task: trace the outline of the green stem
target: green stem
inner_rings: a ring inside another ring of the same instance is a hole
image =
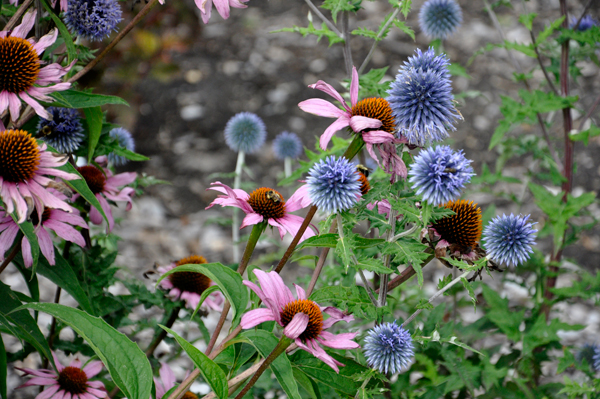
[[[403,271],[400,275],[397,276],[388,283],[387,288],[388,292],[397,287],[409,279],[416,274],[416,272],[413,266],[409,264],[409,267]],[[423,263],[422,268],[428,265],[435,256],[432,253]],[[379,289],[375,292],[377,293],[380,291]]]
[[[292,173],[292,159],[289,157],[285,157],[284,162],[284,172],[285,178],[288,178]]]
[[[238,394],[235,399],[241,399],[245,395],[271,363],[279,356],[290,346],[293,341],[284,335],[283,335],[277,345],[261,365],[260,367],[253,376],[243,389]]]
[[[233,211],[232,226],[232,233],[233,249],[232,253],[233,257],[233,262],[238,263],[240,259],[239,242],[239,209],[235,207]],[[245,160],[245,155],[244,151],[239,151],[238,154],[235,172],[234,184],[233,189],[241,189],[241,184],[242,170]]]

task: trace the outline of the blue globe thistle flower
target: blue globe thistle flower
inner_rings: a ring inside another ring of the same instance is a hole
[[[472,161],[466,158],[461,150],[456,152],[452,150],[449,146],[439,146],[434,148],[432,147],[422,150],[416,158],[409,172],[409,180],[418,195],[422,196],[423,199],[436,206],[443,204],[456,199],[460,196],[461,190],[474,174],[473,169],[470,165]]]
[[[99,41],[110,35],[112,31],[116,31],[117,25],[122,19],[122,10],[117,0],[69,0],[67,10],[65,13],[65,22],[70,31],[75,34],[93,41]]]
[[[535,245],[535,234],[537,230],[533,229],[533,224],[528,222],[530,215],[524,216],[520,215],[516,216],[512,214],[508,216],[504,214],[493,219],[485,228],[483,234],[483,239],[488,257],[493,260],[511,266],[516,266],[523,263],[529,258],[529,254],[534,252],[530,246]]]
[[[242,112],[233,116],[227,123],[225,129],[225,139],[227,144],[232,150],[237,152],[242,151],[246,153],[251,153],[255,152],[264,144],[266,136],[266,128],[264,123],[260,117],[255,114],[247,112]]]
[[[578,31],[586,31],[593,27],[598,25],[598,23],[594,18],[589,15],[585,15],[581,20],[577,28]],[[575,28],[576,24],[579,19],[577,17],[573,16],[570,19],[569,28],[571,29]]]
[[[364,353],[370,366],[382,373],[386,373],[394,374],[407,367],[414,356],[412,338],[409,332],[395,322],[391,323],[387,322],[379,325],[368,331],[367,337],[365,338]]]
[[[428,37],[436,39],[445,39],[453,34],[459,28],[462,23],[462,11],[460,6],[453,0],[428,0],[422,5],[419,15],[419,22],[421,29]]]
[[[110,137],[117,140],[118,144],[122,147],[130,151],[135,151],[135,143],[130,131],[120,127],[113,129],[108,133]],[[109,162],[116,166],[120,166],[125,165],[129,160],[123,156],[117,155],[113,153],[109,153],[108,158]]]
[[[410,144],[422,147],[433,141],[442,141],[448,137],[448,129],[456,130],[453,124],[456,119],[463,119],[456,109],[447,67],[449,63],[447,57],[443,54],[435,57],[434,49],[430,48],[424,53],[417,49],[416,55],[408,60],[400,69],[388,92],[389,96],[387,100],[390,104],[399,134],[407,139]]]
[[[80,146],[84,137],[82,124],[79,113],[76,109],[54,107],[50,107],[46,110],[52,115],[53,120],[48,120],[41,118],[38,124],[37,129],[44,135],[43,140],[58,151],[62,153],[72,153],[77,150]]]
[[[273,150],[277,158],[283,160],[286,158],[296,159],[301,155],[303,148],[302,142],[298,136],[294,133],[284,131],[276,137],[273,143]]]
[[[590,343],[586,343],[576,352],[576,359],[578,363],[581,363],[584,358],[593,369],[595,371],[600,371],[600,347],[596,344]]]
[[[309,172],[309,176],[307,180],[309,195],[313,204],[317,206],[322,210],[329,213],[336,213],[350,208],[357,203],[360,194],[361,184],[359,180],[359,175],[356,171],[356,165],[342,157],[337,159],[333,156],[330,156],[314,165]]]

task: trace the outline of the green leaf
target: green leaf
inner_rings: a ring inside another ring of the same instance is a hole
[[[378,37],[378,33],[371,30],[367,28],[361,27],[359,27],[359,28],[352,31],[351,34],[354,35],[358,35],[373,39],[378,42],[379,41],[383,39],[383,37]]]
[[[479,355],[484,356],[486,356],[481,352],[480,352],[469,346],[461,342],[457,341],[457,337],[455,336],[450,337],[452,338],[444,339],[440,339],[440,342],[444,342],[449,343],[479,354]]]
[[[247,288],[243,285],[242,278],[239,273],[219,263],[209,263],[207,264],[189,264],[181,265],[167,272],[160,277],[156,284],[169,275],[176,272],[193,272],[200,273],[210,278],[221,290],[231,305],[233,314],[233,326],[241,318],[242,314],[245,310],[248,302],[249,297]]]
[[[276,377],[279,383],[290,399],[301,399],[296,381],[293,374],[292,366],[285,352],[274,360],[269,367]],[[279,340],[273,333],[263,330],[255,329],[257,330],[247,330],[240,334],[240,338],[254,346],[265,359],[278,344]]]
[[[293,367],[293,373],[294,377],[299,385],[306,390],[306,391],[312,399],[321,399],[321,395],[318,386],[314,381],[314,380],[309,377],[297,367]]]
[[[340,257],[343,264],[345,268],[345,272],[347,273],[349,266],[353,264],[353,260],[354,252],[351,246],[347,237],[338,237],[338,239],[335,251],[336,255]]]
[[[54,13],[53,9],[49,6],[45,0],[43,0],[41,3],[46,10],[49,14],[58,29],[60,33],[60,37],[63,39],[67,50],[68,60],[67,62],[70,63],[77,58],[77,52],[73,41],[71,35],[69,31],[60,18]]]
[[[461,281],[463,285],[467,291],[472,302],[474,307],[474,311],[476,311],[476,307],[477,301],[474,291],[471,284],[464,278],[461,278]]]
[[[215,285],[216,286],[211,286],[205,290],[203,292],[201,296],[198,304],[196,308],[190,318],[190,319],[194,319],[193,318],[199,310],[201,306],[207,297],[211,294],[219,289],[219,287]]]
[[[357,234],[352,237],[352,244],[355,249],[365,249],[377,246],[381,244],[386,242],[386,240],[384,239],[369,238],[365,238]]]
[[[536,39],[536,44],[540,45],[538,44],[545,42],[548,37],[556,30],[561,26],[565,18],[565,16],[561,16],[544,29],[544,31],[540,32],[540,33]]]
[[[291,28],[285,28],[273,31],[270,33],[285,32],[295,32],[300,33],[304,38],[311,34],[317,36],[317,41],[321,41],[321,38],[326,37],[329,42],[329,46],[336,43],[344,42],[344,39],[340,37],[334,32],[328,29],[327,25],[324,23],[321,24],[321,29],[316,29],[311,20],[306,28],[295,26]],[[287,178],[286,181],[290,181]]]
[[[35,347],[37,351],[48,359],[54,364],[50,349],[44,336],[39,329],[37,323],[33,318],[28,311],[24,310],[13,311],[19,308],[22,304],[10,287],[0,282],[0,310],[0,324],[4,325],[10,330],[14,332],[16,337],[26,341]]]
[[[32,223],[28,221],[18,224],[17,218],[14,213],[11,215],[13,219],[18,225],[20,230],[24,235],[23,240],[27,240],[29,242],[33,261],[31,269],[33,274],[35,274],[39,258],[40,250],[37,236],[35,233],[34,228]],[[19,243],[15,244],[19,246]]]
[[[79,304],[83,310],[91,315],[95,315],[95,313],[88,298],[71,266],[65,258],[55,250],[55,265],[51,266],[46,259],[42,257],[38,266],[38,273],[47,278],[55,284],[63,289],[71,295]]]
[[[76,108],[74,109],[101,107],[102,105],[111,104],[123,105],[130,106],[124,99],[116,96],[96,94],[88,92],[79,91],[72,89],[58,92],[54,92],[48,95],[51,97],[62,106],[68,108]]]
[[[322,8],[330,10],[331,12],[334,23],[337,23],[337,13],[344,11],[356,11],[353,3],[346,0],[325,0],[321,6]]]
[[[591,125],[589,129],[577,133],[571,134],[570,133],[569,138],[573,141],[583,141],[586,146],[589,144],[589,139],[596,136],[600,135],[600,128],[596,126],[592,125]]]
[[[337,233],[328,233],[326,234],[321,234],[317,236],[312,236],[305,240],[299,245],[296,247],[299,249],[309,247],[325,247],[334,248],[337,246],[337,242],[339,237]]]
[[[400,0],[398,6],[399,6],[404,17],[407,18],[407,16],[411,9],[412,0]]]
[[[455,63],[453,63],[448,66],[448,70],[451,75],[454,76],[461,76],[470,79],[471,77],[463,66],[460,65]]]
[[[4,399],[8,399],[7,390],[7,357],[4,343],[3,342],[1,334],[0,335],[0,396]]]
[[[57,169],[77,175],[81,178],[80,179],[70,180],[64,180],[65,183],[73,190],[82,196],[88,203],[96,208],[100,213],[108,224],[108,220],[98,200],[88,186],[85,180],[73,165],[69,161]]]
[[[159,326],[172,335],[188,355],[200,371],[204,379],[210,386],[216,396],[222,399],[226,399],[228,396],[228,384],[227,377],[221,368],[203,353],[172,330],[164,326],[160,325]]]
[[[534,349],[538,347],[544,346],[552,342],[560,342],[561,340],[557,334],[558,330],[569,331],[575,331],[583,329],[586,326],[578,325],[572,325],[562,322],[557,319],[552,319],[548,325],[544,314],[540,314],[533,325],[526,329],[523,338],[523,355],[525,356],[533,353]]]
[[[88,160],[90,164],[93,158],[95,149],[100,137],[102,129],[103,117],[102,109],[98,106],[94,107],[86,108],[83,109],[86,119],[86,122],[88,126],[89,135]]]
[[[392,269],[384,267],[382,260],[375,258],[363,256],[359,258],[357,263],[354,267],[365,270],[371,271],[377,273],[384,274],[388,274],[392,273]]]
[[[423,283],[423,277],[421,265],[425,260],[429,258],[430,255],[424,251],[428,248],[426,245],[420,243],[414,239],[406,237],[403,237],[394,242],[385,244],[382,253],[394,255],[394,260],[402,264],[412,265],[417,275],[419,287],[422,287]]]
[[[62,322],[68,325],[89,344],[108,370],[114,382],[129,399],[149,399],[152,387],[152,369],[146,356],[137,345],[126,336],[116,330],[99,317],[92,316],[82,311],[58,304],[48,303],[28,303],[17,309],[27,308],[43,312],[51,315]]]
[[[522,321],[523,321],[525,310],[517,312],[508,308],[508,299],[503,299],[493,290],[486,285],[482,283],[483,294],[486,301],[490,308],[486,313],[486,317],[500,329],[511,341],[516,342],[520,341],[521,337],[521,333],[519,328]]]
[[[113,149],[113,153],[117,155],[125,157],[127,159],[134,161],[146,161],[151,159],[147,157],[129,150],[122,147],[114,147]]]
[[[351,367],[353,362],[349,359],[342,358],[341,362],[350,368],[340,367],[340,372],[336,373],[331,367],[311,355],[307,356],[299,350],[293,357],[293,364],[308,376],[313,378],[319,384],[325,385],[352,397],[355,395],[360,385],[354,380],[353,376],[356,370]],[[340,358],[338,355],[333,358]]]
[[[537,13],[530,13],[528,14],[521,14],[519,17],[519,22],[521,22],[530,32],[533,28],[532,26],[533,20],[537,17]]]
[[[415,35],[414,30],[407,25],[402,21],[396,19],[396,20],[393,21],[393,23],[396,27],[409,36],[413,39],[414,42],[415,38]]]

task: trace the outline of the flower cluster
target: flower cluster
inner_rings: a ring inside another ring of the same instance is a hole
[[[453,0],[428,0],[422,5],[419,15],[419,22],[421,29],[428,37],[436,39],[445,39],[453,34],[459,28],[462,23],[462,11],[459,5]]]
[[[331,156],[326,159],[321,161],[313,166],[309,172],[309,176],[307,180],[308,191],[312,202],[322,210],[328,213],[337,213],[349,209],[357,202],[361,195],[361,185],[360,176],[356,171],[356,166],[343,157],[337,159]]]
[[[93,41],[100,41],[115,31],[118,24],[122,19],[121,17],[122,13],[118,0],[68,0],[68,8],[65,14],[65,23],[74,34]]]
[[[395,322],[391,323],[387,322],[376,326],[372,329],[368,331],[363,349],[369,365],[379,371],[386,374],[394,374],[406,368],[414,356],[412,338],[409,332]]]
[[[508,215],[504,214],[493,219],[486,227],[483,232],[483,239],[487,252],[489,258],[503,264],[510,266],[516,266],[523,263],[529,258],[529,254],[533,253],[532,247],[535,243],[535,234],[537,230],[533,229],[533,224],[528,221],[530,216],[514,215],[512,214]]]
[[[266,128],[262,119],[255,114],[247,112],[243,112],[235,115],[228,121],[225,127],[225,139],[227,144],[232,150],[237,152],[242,151],[245,153],[254,153],[264,144],[266,137]]]

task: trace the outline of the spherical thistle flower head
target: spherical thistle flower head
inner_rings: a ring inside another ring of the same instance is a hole
[[[493,219],[486,227],[483,234],[483,238],[488,257],[496,262],[505,264],[509,266],[516,266],[525,262],[533,252],[532,245],[535,245],[535,234],[537,230],[533,228],[533,224],[528,221],[530,215],[524,216],[520,215],[516,216],[512,214],[508,216],[504,214]]]
[[[286,158],[297,159],[302,153],[303,147],[301,139],[294,133],[290,132],[284,131],[277,136],[273,142],[273,150],[275,155],[278,159],[283,160]]]
[[[116,30],[118,24],[122,19],[122,12],[118,0],[68,0],[68,8],[65,14],[65,22],[72,33],[93,41],[100,41]]]
[[[45,369],[35,370],[23,368],[15,368],[22,371],[27,375],[34,376],[16,389],[32,386],[36,386],[45,387],[44,391],[36,396],[36,399],[59,398],[84,398],[88,399],[105,398],[108,396],[104,385],[101,381],[89,381],[102,370],[103,366],[102,361],[92,361],[88,363],[82,368],[82,364],[80,360],[76,359],[71,362],[69,366],[63,366],[60,362],[56,355],[52,352],[57,370]]]
[[[255,114],[248,112],[241,112],[230,118],[225,127],[225,139],[227,144],[232,150],[237,152],[242,151],[246,153],[253,153],[260,149],[265,142],[266,134],[266,126],[260,117]]]
[[[466,158],[461,150],[455,152],[448,146],[439,146],[434,148],[432,147],[422,150],[416,158],[409,172],[409,181],[418,195],[431,204],[438,206],[449,201],[457,199],[461,195],[461,190],[474,174],[473,169],[470,165],[472,161]]]
[[[419,15],[419,23],[422,31],[429,37],[435,39],[445,39],[453,34],[459,28],[462,23],[462,11],[460,5],[453,0],[428,0],[422,5]]]
[[[391,323],[387,322],[374,327],[374,328],[368,331],[363,351],[369,365],[380,372],[386,374],[395,374],[408,366],[414,356],[412,338],[409,332],[395,322]]]
[[[38,130],[43,136],[43,140],[58,151],[62,153],[66,153],[71,154],[79,148],[84,137],[82,124],[79,113],[76,109],[51,107],[46,110],[52,115],[52,120],[41,118],[37,126]]]
[[[349,209],[356,204],[361,195],[361,187],[360,176],[356,171],[356,166],[343,157],[337,159],[333,156],[330,156],[314,165],[309,172],[309,176],[307,180],[308,190],[312,203],[327,213],[337,213],[341,211]]]
[[[117,140],[118,144],[122,147],[130,151],[135,151],[135,143],[130,131],[120,127],[113,129],[108,133],[110,137]],[[113,153],[109,153],[108,158],[109,162],[116,166],[120,166],[125,165],[129,160],[123,156],[117,155]]]
[[[451,246],[452,252],[458,251],[462,254],[470,254],[481,238],[482,228],[481,210],[474,201],[458,200],[449,202],[443,206],[453,211],[455,215],[444,217],[431,224],[441,239],[436,246],[441,248]]]
[[[407,140],[409,144],[422,147],[433,141],[442,141],[448,137],[448,130],[456,130],[453,124],[456,119],[463,119],[455,107],[451,84],[447,70],[448,60],[444,54],[438,56],[434,56],[434,51],[431,47],[427,52],[423,53],[419,50],[415,56],[407,61],[400,69],[388,92],[388,101],[395,119],[398,134]]]
[[[586,31],[595,26],[598,26],[598,22],[594,18],[589,15],[585,15],[581,20],[577,28],[578,31]],[[573,16],[570,18],[569,27],[570,29],[574,29],[579,19],[578,17]]]
[[[600,348],[597,344],[593,343],[586,343],[576,352],[576,359],[578,363],[582,363],[583,359],[585,359],[589,366],[595,371],[600,371]]]

